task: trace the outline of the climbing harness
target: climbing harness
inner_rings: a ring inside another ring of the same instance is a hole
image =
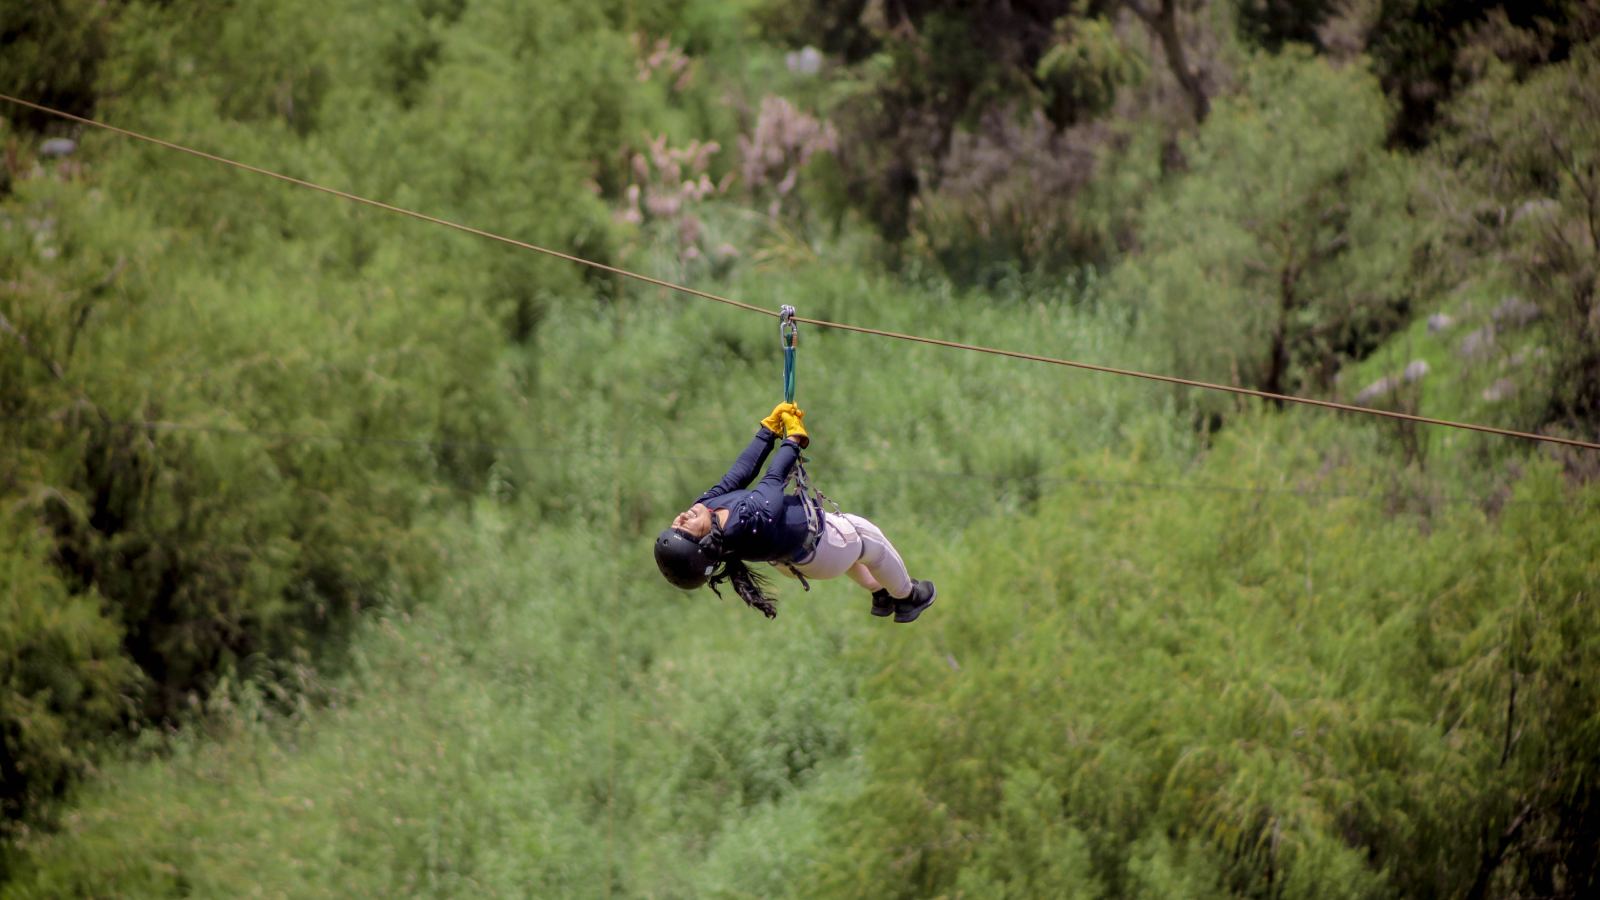
[[[807,553],[814,553],[817,542],[822,539],[824,506],[830,507],[834,513],[842,515],[842,509],[811,483],[804,466],[807,458],[798,454],[788,480],[794,487],[794,493],[800,497],[806,514],[807,532]],[[781,304],[779,314],[780,341],[784,358],[784,402],[793,403],[796,383],[795,353],[798,341],[798,324],[795,307]],[[783,565],[799,580],[804,590],[809,591],[809,582],[792,561],[784,561]]]

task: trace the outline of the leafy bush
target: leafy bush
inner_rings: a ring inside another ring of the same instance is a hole
[[[24,517],[13,515],[0,524],[0,591],[7,599],[0,607],[0,818],[0,839],[9,838],[9,825],[44,798],[61,790],[80,771],[102,736],[133,713],[126,699],[138,686],[138,671],[120,654],[118,622],[103,615],[103,600],[95,590],[73,594],[53,570],[47,558],[48,537]]]
[[[108,52],[110,26],[123,3],[94,0],[42,0],[36,3],[8,3],[0,33],[7,51],[0,60],[0,80],[10,95],[81,115],[91,112],[95,101],[98,70]],[[59,119],[7,104],[0,118],[22,122],[33,128],[57,132],[65,129]]]
[[[190,708],[220,674],[253,658],[307,660],[311,637],[336,631],[358,607],[430,566],[409,520],[430,499],[428,491],[407,481],[423,454],[405,445],[329,443],[326,436],[359,437],[404,421],[415,394],[383,385],[404,361],[351,359],[359,344],[336,346],[338,331],[310,316],[299,323],[327,336],[320,342],[289,317],[272,316],[272,292],[233,292],[205,276],[173,282],[157,242],[112,236],[122,227],[138,234],[142,219],[109,209],[94,193],[59,183],[29,182],[5,208],[9,291],[0,303],[7,343],[1,473],[11,509],[49,539],[28,555],[55,575],[34,585],[58,585],[81,615],[103,616],[91,653],[63,659],[101,689],[133,687],[124,670],[137,665],[143,689],[114,704],[120,718],[171,720]],[[85,749],[76,740],[112,722],[97,701],[59,710],[69,722],[60,748],[81,765]],[[6,792],[38,801],[60,785],[60,779],[32,780],[27,759],[6,777]],[[121,647],[110,660],[101,659],[106,634]],[[23,610],[50,599],[24,590]]]
[[[1499,66],[1446,110],[1446,134],[1433,155],[1439,170],[1428,200],[1449,228],[1448,241],[1436,264],[1456,277],[1470,271],[1520,292],[1503,311],[1498,309],[1487,338],[1493,342],[1495,324],[1507,332],[1530,321],[1552,359],[1538,389],[1545,399],[1534,425],[1553,424],[1572,433],[1593,435],[1600,426],[1600,177],[1595,173],[1600,150],[1600,42],[1578,48],[1571,59],[1518,81],[1508,67]]]
[[[1571,497],[1547,465],[1496,524],[1465,506],[1429,522],[1426,533],[1366,498],[1312,501],[1291,493],[1148,493],[1059,498],[1051,511],[992,528],[940,592],[961,600],[913,638],[876,639],[860,651],[864,657],[892,656],[871,682],[867,781],[838,818],[817,869],[829,895],[929,896],[953,891],[1169,895],[1181,883],[1185,894],[1319,896],[1517,895],[1546,890],[1583,892],[1596,878],[1580,829],[1593,815],[1591,688],[1600,659],[1582,635],[1597,622],[1583,598],[1596,574],[1595,492]],[[1219,453],[1233,480],[1267,479],[1306,451],[1302,442],[1263,433]],[[1128,478],[1151,478],[1149,462],[1128,468]]]
[[[1434,139],[1440,113],[1458,91],[1476,80],[1487,57],[1516,67],[1522,75],[1545,64],[1562,60],[1578,45],[1597,36],[1600,18],[1592,4],[1562,0],[1524,0],[1515,3],[1472,0],[1399,0],[1378,4],[1367,43],[1375,69],[1397,108],[1392,132],[1399,142],[1419,148]]]
[[[1243,93],[1223,100],[1186,151],[1191,171],[1144,208],[1140,254],[1118,268],[1112,296],[1138,310],[1143,332],[1165,352],[1168,372],[1282,393],[1329,386],[1343,363],[1363,355],[1405,321],[1414,301],[1404,279],[1420,234],[1406,207],[1408,185],[1406,164],[1383,149],[1384,105],[1373,80],[1356,66],[1336,69],[1299,51],[1276,57],[1258,57],[1246,73]]]
[[[7,744],[6,817],[35,809],[83,765],[92,735],[122,720],[174,722],[203,707],[205,695],[230,672],[264,679],[311,662],[319,645],[337,646],[355,612],[432,577],[435,550],[418,517],[485,489],[508,431],[506,350],[532,338],[549,297],[585,284],[574,267],[361,210],[320,195],[95,131],[64,162],[35,156],[31,133],[7,134],[10,192],[0,207],[0,349],[0,498],[48,541],[17,550],[30,594],[24,609],[65,596],[88,643],[56,660],[91,700],[58,710],[60,745],[38,743],[41,715],[27,712],[29,735]],[[625,38],[599,10],[489,2],[411,6],[246,3],[228,6],[183,2],[88,9],[62,28],[106,29],[111,41],[97,73],[109,98],[99,116],[202,149],[603,259],[611,241],[607,206],[592,185],[597,161],[617,151],[635,124]],[[18,692],[37,694],[36,626],[18,620]],[[527,85],[565,83],[568,90],[530,92]]]

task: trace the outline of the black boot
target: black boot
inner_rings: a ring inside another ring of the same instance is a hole
[[[905,599],[895,601],[895,622],[900,623],[908,623],[914,621],[925,610],[933,604],[936,594],[935,585],[930,581],[913,580],[913,588],[911,594]]]
[[[885,617],[895,612],[896,602],[886,589],[881,588],[872,594],[871,616],[880,617]]]

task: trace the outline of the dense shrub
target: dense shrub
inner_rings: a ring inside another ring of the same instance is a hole
[[[1499,66],[1446,110],[1445,134],[1432,156],[1436,169],[1427,195],[1428,207],[1447,227],[1447,240],[1434,265],[1458,279],[1469,273],[1516,292],[1494,315],[1486,341],[1494,343],[1496,327],[1506,332],[1531,324],[1549,358],[1532,388],[1544,399],[1532,425],[1554,425],[1572,433],[1594,436],[1600,428],[1600,174],[1600,42],[1579,47],[1569,61],[1547,67],[1519,82],[1507,66]]]
[[[507,349],[532,338],[548,297],[584,286],[576,268],[420,225],[125,139],[87,131],[69,157],[39,155],[39,134],[7,130],[9,193],[0,207],[0,415],[0,485],[19,606],[5,638],[8,690],[4,795],[8,820],[54,794],[85,761],[90,739],[115,724],[184,719],[227,672],[264,678],[310,662],[324,639],[336,646],[353,613],[431,576],[435,561],[418,515],[485,489],[507,431]],[[107,97],[98,116],[212,152],[603,259],[611,246],[609,209],[592,185],[637,127],[626,38],[600,10],[514,4],[233,4],[175,3],[65,9],[56,31],[108,35],[96,76]],[[48,654],[68,703],[41,693],[40,645],[72,648]],[[58,602],[71,612],[59,627],[35,616]],[[6,62],[49,69],[48,56],[12,56]]]
[[[1222,102],[1186,151],[1191,172],[1144,208],[1140,251],[1117,270],[1115,299],[1138,310],[1142,331],[1164,351],[1168,372],[1281,393],[1328,387],[1344,362],[1364,355],[1407,319],[1415,299],[1404,278],[1421,235],[1407,208],[1407,164],[1383,149],[1384,105],[1374,81],[1357,66],[1337,69],[1297,51],[1276,57],[1259,57],[1246,72],[1243,92]]]
[[[1109,492],[994,530],[942,590],[962,600],[883,665],[869,702],[868,776],[860,795],[833,823],[833,837],[817,868],[831,895],[931,896],[945,893],[1108,896],[1523,896],[1533,893],[1584,894],[1593,887],[1593,684],[1600,661],[1587,635],[1599,624],[1587,594],[1596,576],[1595,491],[1571,499],[1545,466],[1498,523],[1460,506],[1427,524],[1392,516],[1367,498],[1318,501],[1286,492],[1267,494]],[[1224,452],[1224,458],[1255,457],[1265,479],[1300,453],[1279,433]],[[875,641],[863,654],[888,652]]]
[[[119,623],[104,614],[103,600],[96,591],[74,593],[65,586],[47,557],[49,538],[29,517],[12,515],[0,524],[0,602],[0,815],[9,823],[21,817],[39,798],[61,790],[81,768],[104,734],[133,714],[127,699],[138,688],[137,671],[119,651]],[[9,828],[0,828],[0,837],[9,837]]]
[[[83,116],[92,110],[96,97],[98,70],[109,50],[109,30],[124,2],[93,0],[41,0],[37,2],[8,4],[0,21],[0,44],[7,50],[0,60],[0,84],[6,85],[6,93]],[[32,127],[59,133],[67,129],[60,120],[44,114],[8,106],[0,112],[0,118],[19,120]]]

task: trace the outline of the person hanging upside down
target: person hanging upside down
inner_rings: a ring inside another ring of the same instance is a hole
[[[729,581],[740,598],[770,618],[776,617],[775,598],[770,595],[768,580],[748,567],[747,562],[767,562],[803,579],[829,579],[845,574],[872,594],[872,616],[894,616],[896,622],[911,623],[934,602],[936,591],[932,581],[911,579],[897,551],[875,524],[857,515],[825,513],[815,500],[784,491],[788,478],[809,438],[803,424],[804,413],[792,403],[782,403],[761,423],[756,435],[720,481],[701,495],[689,509],[679,514],[655,541],[655,559],[662,574],[673,585],[689,591],[709,583],[715,592],[718,582]],[[770,454],[773,460],[755,487],[745,488]]]

